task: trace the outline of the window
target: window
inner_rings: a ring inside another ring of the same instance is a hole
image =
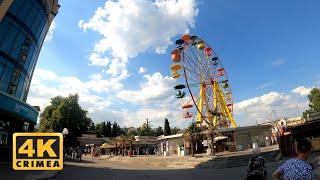
[[[24,42],[23,41],[22,49],[21,47],[20,52],[18,60],[22,62],[23,65],[24,63],[25,62],[28,55],[29,50],[31,45],[32,45],[32,40],[30,38],[26,38]]]
[[[26,101],[25,96],[27,94],[28,82],[28,78],[26,77],[24,77],[24,80],[22,89],[20,97],[20,100],[25,101]]]
[[[23,21],[25,21],[25,19],[29,13],[31,8],[34,4],[34,2],[30,2],[29,0],[28,1],[24,1],[23,8],[21,8],[17,14],[18,18],[22,20]]]
[[[32,32],[35,34],[37,33],[37,29],[38,29],[42,19],[46,19],[45,18],[42,12],[39,12],[36,18],[31,27]]]
[[[39,46],[35,47],[31,60],[27,71],[28,73],[32,71],[33,70],[36,63],[37,58],[39,54],[40,49],[37,47]]]
[[[18,53],[19,55],[20,49],[21,49],[24,42],[25,37],[23,33],[22,35],[22,32],[19,32],[15,40],[13,47],[12,47],[10,55],[15,59],[19,58],[18,57]]]
[[[10,5],[9,12],[10,12],[14,14],[17,14],[20,8],[24,1],[25,3],[25,0],[24,0],[14,0],[14,1],[11,6]]]
[[[0,61],[0,77],[1,77],[4,67],[4,63],[3,65]]]
[[[28,27],[31,27],[33,23],[33,22],[35,19],[40,10],[40,9],[35,3],[31,3],[33,4],[31,9],[29,13],[24,22],[25,22]]]
[[[25,80],[25,76],[22,74],[21,74],[18,84],[15,97],[19,99],[21,99],[21,97],[24,85]]]
[[[29,88],[29,84],[30,82],[28,78],[27,79],[26,77],[25,82],[23,90],[23,93],[22,98],[23,96],[23,101],[26,102]]]
[[[8,94],[13,95],[15,95],[17,89],[18,81],[20,77],[21,73],[21,70],[17,68],[14,69],[16,70],[14,70],[9,84],[8,91],[7,89]]]
[[[4,51],[5,53],[9,54],[10,51],[12,47],[14,42],[15,42],[15,39],[18,33],[18,31],[11,23],[10,25],[10,29],[6,35],[5,39],[4,40],[1,45],[0,50]]]
[[[7,92],[8,86],[9,83],[13,73],[13,64],[12,64],[9,62],[7,62],[2,73],[2,75],[0,81],[0,91]]]
[[[36,47],[34,43],[32,46],[31,44],[31,48],[30,46],[29,52],[24,64],[24,69],[28,71],[29,74],[29,71],[28,70],[32,61],[34,52],[35,52],[35,47]]]
[[[9,24],[6,19],[3,19],[0,24],[0,45],[3,43],[5,38],[10,26],[9,25]]]
[[[42,34],[43,30],[47,24],[45,19],[41,19],[41,22],[36,34],[36,36],[39,40],[40,35]]]

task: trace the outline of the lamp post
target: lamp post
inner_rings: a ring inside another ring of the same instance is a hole
[[[62,135],[63,133],[63,144],[65,144],[64,140],[65,140],[66,135],[70,134],[69,133],[67,128],[63,128]],[[65,145],[63,148],[63,159],[64,159],[66,151]]]
[[[65,136],[69,134],[68,129],[67,128],[63,128],[63,129],[62,133],[64,138],[65,138]]]

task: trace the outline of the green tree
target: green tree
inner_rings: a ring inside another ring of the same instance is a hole
[[[171,130],[168,119],[165,119],[164,128],[164,134],[165,136],[170,135],[171,135]]]
[[[138,135],[141,136],[154,136],[155,134],[151,127],[151,126],[148,120],[147,121],[147,122],[142,124],[142,126],[138,128],[137,127]]]
[[[103,136],[106,137],[107,137],[107,126],[105,122],[100,123],[102,124],[102,128]]]
[[[88,129],[88,133],[96,133],[96,130],[94,122],[91,122]]]
[[[154,130],[155,131],[154,135],[155,133],[155,136],[159,136],[164,135],[164,132],[162,127],[161,126],[159,127]]]
[[[65,140],[67,145],[76,145],[78,141],[77,142],[77,137],[83,135],[81,134],[87,132],[92,122],[92,121],[87,115],[87,111],[83,110],[79,104],[79,97],[76,93],[75,95],[69,95],[68,97],[64,97],[58,96],[51,99],[51,104],[44,109],[40,116],[40,125],[39,130],[42,132],[62,132],[63,128],[68,128],[69,132],[68,136]]]
[[[180,128],[174,127],[175,128],[171,129],[171,134],[177,134],[180,130]]]
[[[111,137],[112,135],[112,126],[110,121],[107,122],[106,133],[106,137]]]
[[[112,131],[111,135],[112,137],[116,137],[120,135],[120,127],[115,121],[112,126]]]
[[[128,128],[123,128],[124,134],[130,136],[137,136],[138,134],[138,132],[136,128],[132,127]]]
[[[320,89],[316,88],[313,88],[310,92],[309,96],[308,94],[309,104],[309,109],[308,109],[303,113],[303,117],[306,118],[307,118],[308,114],[310,116],[311,113],[320,112]]]
[[[96,135],[99,139],[100,138],[103,136],[103,127],[102,123],[97,124],[95,127],[96,131]]]
[[[197,123],[191,123],[188,127],[184,132],[184,136],[186,140],[186,141],[190,142],[191,148],[190,146],[191,150],[191,154],[193,158],[194,157],[195,151],[195,145],[198,139],[199,139],[199,135],[201,131],[201,129],[195,124]]]

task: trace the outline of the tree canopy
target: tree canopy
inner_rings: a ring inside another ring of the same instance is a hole
[[[303,117],[305,118],[312,113],[319,112],[320,112],[320,89],[316,88],[313,88],[310,92],[309,96],[308,94],[309,104],[309,109],[308,109],[303,113]]]
[[[170,135],[171,135],[171,130],[168,119],[165,119],[164,128],[164,134],[165,136]]]
[[[118,136],[122,134],[120,126],[115,122],[113,124],[109,121],[105,122],[99,123],[95,125],[95,129],[94,133],[96,133],[98,138],[103,137],[114,137]]]
[[[82,135],[82,133],[87,132],[92,124],[92,120],[86,115],[88,114],[79,104],[79,96],[76,94],[72,95],[67,96],[69,97],[64,97],[58,96],[51,99],[51,104],[44,109],[40,116],[40,125],[39,130],[43,132],[62,132],[63,128],[67,128],[69,132],[68,136],[70,141],[76,141],[76,137]]]
[[[143,123],[141,127],[137,128],[138,135],[141,136],[154,136],[154,131],[152,129],[150,124],[148,120],[147,121],[146,123]]]

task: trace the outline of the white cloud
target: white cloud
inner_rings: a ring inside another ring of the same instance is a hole
[[[108,81],[102,79],[102,76],[97,75],[93,75],[89,81],[84,82],[77,78],[76,77],[60,76],[53,72],[43,69],[36,68],[31,85],[28,99],[28,103],[40,106],[42,110],[43,108],[50,103],[51,98],[59,95],[62,96],[66,96],[72,94],[78,93],[80,97],[80,101],[84,106],[90,110],[97,109],[109,106],[111,103],[110,99],[105,97],[96,95],[90,92],[103,92],[111,91],[117,89],[117,86]]]
[[[105,66],[107,66],[108,65],[110,61],[109,58],[105,57],[101,57],[101,55],[97,53],[92,53],[89,58],[90,61],[90,65]]]
[[[234,108],[234,115],[236,120],[241,126],[248,125],[248,124],[252,125],[256,123],[260,123],[272,120],[276,117],[270,117],[270,112],[275,111],[278,118],[291,117],[301,116],[303,111],[307,108],[308,101],[305,97],[297,96],[293,94],[288,93],[288,94],[276,92],[271,92],[263,95],[251,98],[235,103]]]
[[[104,7],[100,7],[96,10],[94,15],[86,23],[83,19],[79,23],[79,27],[85,30],[90,29],[96,31],[104,37],[96,44],[95,49],[96,52],[103,53],[110,50],[113,56],[123,59],[131,58],[149,49],[153,49],[158,53],[163,53],[170,43],[170,38],[189,30],[189,27],[194,27],[194,19],[198,13],[195,0],[158,0],[154,1],[146,0],[120,0],[118,1],[106,1]]]
[[[128,59],[132,58],[145,51],[153,51],[157,53],[164,53],[171,42],[171,38],[189,31],[189,27],[194,27],[194,22],[198,12],[197,5],[195,0],[157,0],[153,1],[149,0],[121,0],[115,1],[107,0],[103,7],[98,7],[93,15],[87,22],[83,20],[79,20],[79,27],[84,30],[92,30],[98,32],[102,37],[96,44],[90,56],[90,64],[105,67],[104,72],[111,74],[112,78],[120,83],[131,75],[127,69]]]
[[[53,39],[54,29],[55,31],[56,25],[55,20],[53,20],[50,26],[47,34],[45,38],[44,42],[48,42]]]
[[[292,90],[291,92],[297,94],[302,95],[300,96],[305,96],[309,94],[311,93],[309,92],[313,89],[312,88],[308,88],[303,86],[299,86],[301,87],[298,87]]]
[[[142,121],[149,117],[154,118],[156,122],[161,121],[162,126],[164,118],[171,118],[178,122],[181,116],[181,111],[176,110],[177,107],[173,107],[174,97],[172,79],[168,77],[164,77],[159,73],[144,76],[145,82],[141,82],[141,87],[137,90],[124,90],[122,81],[130,76],[127,66],[129,59],[135,57],[140,53],[148,51],[159,53],[165,53],[168,46],[172,43],[170,38],[189,32],[189,28],[194,27],[195,18],[198,12],[196,0],[121,0],[115,1],[107,0],[103,7],[98,7],[93,15],[88,21],[80,20],[79,27],[84,30],[92,30],[98,32],[102,37],[95,45],[90,56],[90,65],[96,65],[104,68],[103,72],[110,74],[109,79],[103,79],[101,74],[93,74],[91,82],[86,82],[85,86],[90,87],[88,91],[104,92],[105,88],[111,88],[115,89],[119,92],[115,95],[107,94],[120,101],[137,105],[139,106],[136,111],[120,110],[114,111],[109,109],[94,114],[98,117],[106,117],[108,115],[112,117],[119,118],[123,124],[129,125],[140,126]],[[146,69],[141,67],[138,73],[146,73]]]
[[[78,93],[80,97],[80,104],[89,111],[89,116],[96,122],[108,120],[116,121],[122,126],[133,126],[137,127],[144,123],[147,118],[152,122],[153,127],[162,126],[165,118],[168,118],[172,126],[186,127],[192,120],[183,118],[183,111],[181,107],[189,97],[182,101],[174,97],[175,92],[173,87],[176,83],[172,78],[165,76],[158,72],[157,73],[144,75],[144,80],[136,90],[123,90],[121,84],[104,79],[101,74],[93,74],[88,81],[82,81],[76,77],[66,76],[61,76],[51,71],[37,68],[31,86],[28,101],[32,105],[40,105],[42,109],[49,104],[51,98],[58,95],[66,96],[72,93]],[[295,117],[301,115],[303,111],[307,108],[308,102],[307,97],[298,95],[294,91],[300,87],[293,89],[291,93],[287,93],[272,92],[259,96],[240,101],[234,105],[234,114],[236,122],[241,126],[269,121],[275,118],[270,116],[271,111],[274,110],[278,117]],[[138,107],[130,110],[118,108],[129,104],[134,104]]]
[[[140,105],[153,103],[158,101],[162,101],[165,97],[166,99],[171,94],[173,97],[174,93],[173,89],[174,85],[174,81],[172,78],[168,77],[164,77],[158,72],[151,75],[144,75],[146,82],[142,83],[139,89],[135,91],[125,90],[123,90],[117,93],[117,97],[125,101]]]
[[[278,67],[282,65],[286,62],[284,59],[278,59],[272,62],[272,66]]]
[[[151,75],[145,75],[144,77],[146,81],[142,83],[140,88],[136,91],[127,91],[123,90],[116,94],[114,93],[122,89],[121,83],[117,85],[118,81],[111,82],[103,78],[102,74],[93,74],[88,81],[82,81],[76,77],[68,76],[62,76],[51,71],[39,68],[36,68],[31,86],[29,92],[28,103],[32,105],[36,105],[40,106],[42,110],[49,104],[51,98],[59,95],[62,96],[67,96],[70,94],[78,93],[80,98],[79,101],[81,106],[89,111],[89,116],[96,122],[106,121],[108,120],[115,121],[121,125],[126,127],[133,126],[137,127],[144,123],[147,118],[152,122],[153,127],[163,126],[164,119],[168,118],[172,126],[181,126],[185,127],[190,121],[185,121],[182,117],[182,111],[180,102],[174,98],[173,81],[171,78],[162,76],[160,73],[155,73]],[[128,102],[140,105],[137,109],[121,109],[122,105],[128,105]]]
[[[129,116],[131,118],[125,118],[124,124],[127,126],[139,126],[144,123],[147,118],[151,121],[154,127],[163,126],[164,120],[166,118],[168,118],[172,126],[186,127],[192,121],[183,119],[183,112],[181,106],[185,103],[178,99],[174,97],[175,92],[174,90],[175,80],[167,76],[163,76],[161,73],[157,72],[156,73],[149,75],[150,74],[144,75],[144,80],[140,85],[140,87],[136,90],[123,90],[117,93],[116,97],[124,101],[134,104],[138,105],[140,107],[135,111],[127,112],[123,112],[127,117]]]
[[[148,70],[144,67],[140,67],[138,72],[139,74],[143,74]]]
[[[115,58],[111,60],[111,63],[109,67],[106,71],[106,72],[111,74],[113,77],[117,77],[120,80],[127,79],[125,78],[129,77],[129,73],[127,69],[126,68],[126,61],[116,58]]]

